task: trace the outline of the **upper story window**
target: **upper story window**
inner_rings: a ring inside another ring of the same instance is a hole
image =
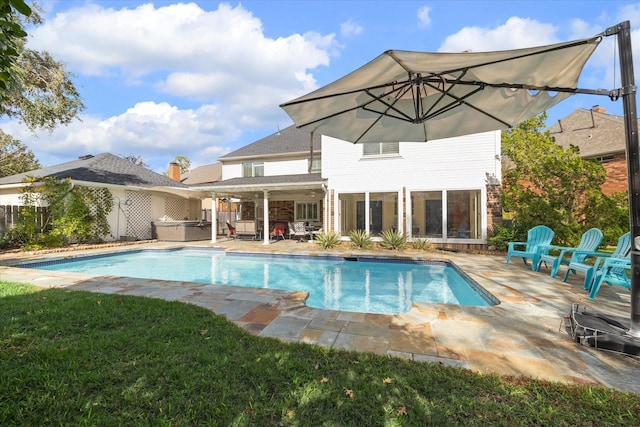
[[[321,160],[320,156],[316,156],[318,157],[314,157],[312,162],[311,163],[310,171],[313,173],[321,172]]]
[[[264,176],[264,162],[243,162],[242,167],[243,173],[243,177],[259,177]]]
[[[399,154],[399,142],[382,142],[378,143],[363,143],[363,156],[377,156],[386,155]]]

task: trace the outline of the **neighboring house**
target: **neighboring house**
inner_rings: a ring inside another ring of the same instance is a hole
[[[89,155],[81,157],[77,160],[16,175],[0,178],[0,206],[22,205],[20,189],[27,185],[22,182],[27,177],[53,177],[59,179],[70,178],[73,185],[92,187],[100,187],[109,189],[113,197],[114,206],[108,217],[112,236],[105,236],[106,240],[117,240],[125,236],[138,239],[152,239],[152,222],[162,219],[189,220],[199,221],[201,217],[201,194],[190,191],[187,185],[108,153],[104,153],[95,156]]]
[[[332,230],[347,238],[351,230],[360,229],[368,231],[377,239],[383,230],[395,229],[413,238],[427,238],[439,246],[456,247],[486,246],[487,230],[497,221],[501,221],[500,194],[501,169],[500,162],[500,131],[489,132],[421,143],[404,142],[353,144],[330,137],[313,135],[292,126],[219,158],[222,168],[222,181],[209,185],[197,186],[198,190],[211,191],[214,198],[241,199],[241,215],[243,219],[255,220],[265,242],[269,243],[269,232],[275,223],[297,221],[320,223],[325,231]]]
[[[594,159],[601,163],[607,172],[607,178],[602,187],[603,193],[608,194],[623,191],[628,191],[628,183],[626,153],[626,141],[624,117],[607,114],[603,107],[596,106],[589,110],[583,109],[578,109],[548,128],[550,135],[554,138],[556,143],[566,149],[571,145],[577,146],[580,150],[581,157],[588,159]]]

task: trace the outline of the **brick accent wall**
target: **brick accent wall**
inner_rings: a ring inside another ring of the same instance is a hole
[[[602,191],[606,194],[623,191],[628,191],[628,185],[627,168],[626,157],[624,153],[621,153],[614,155],[612,160],[601,163],[607,173],[607,178],[605,182],[602,186]]]
[[[502,189],[501,185],[487,185],[487,228],[488,232],[493,228],[494,224],[500,224],[502,221],[502,214],[501,197]]]

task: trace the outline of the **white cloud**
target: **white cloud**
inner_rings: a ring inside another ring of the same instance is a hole
[[[215,105],[204,105],[192,110],[181,110],[167,103],[141,102],[119,115],[104,119],[91,116],[83,116],[81,121],[76,121],[66,126],[57,128],[52,134],[41,133],[35,138],[16,122],[3,123],[3,129],[29,146],[41,163],[48,166],[57,163],[58,159],[107,152],[122,156],[132,154],[141,157],[157,171],[162,171],[171,159],[178,155],[183,155],[201,164],[214,163],[219,155],[229,151],[228,142],[239,137],[240,132],[235,126],[230,125]],[[207,158],[200,157],[202,152],[207,153]]]
[[[417,13],[418,21],[418,26],[421,28],[426,28],[430,27],[431,23],[430,13],[431,9],[429,6],[424,6],[420,8],[419,8]]]
[[[361,34],[363,30],[362,26],[351,20],[349,20],[343,23],[342,23],[340,27],[340,31],[342,36],[347,38],[355,36]]]
[[[194,3],[183,3],[157,7],[150,3],[131,8],[114,9],[91,4],[73,8],[46,18],[44,24],[30,30],[29,48],[48,51],[77,75],[120,80],[131,86],[149,91],[136,105],[120,115],[109,118],[83,117],[83,121],[57,130],[53,135],[40,135],[37,141],[27,134],[20,139],[42,153],[43,159],[50,155],[68,153],[76,155],[109,151],[115,154],[134,154],[149,158],[164,153],[188,156],[198,150],[221,154],[246,130],[275,126],[290,120],[278,105],[317,88],[317,83],[312,71],[320,66],[329,66],[331,55],[340,48],[334,34],[304,33],[271,38],[264,35],[261,21],[240,5],[235,7],[222,3],[215,10],[206,11]],[[167,98],[174,99],[173,104],[180,105],[181,99],[194,109],[181,109],[163,102]],[[349,31],[355,34],[362,29],[353,23]],[[109,99],[107,93],[101,102]]]
[[[551,24],[543,23],[527,18],[511,17],[504,24],[495,28],[467,27],[446,38],[439,50],[441,52],[461,52],[469,50],[475,52],[503,50],[536,46],[555,43],[559,41],[556,36],[557,28]]]

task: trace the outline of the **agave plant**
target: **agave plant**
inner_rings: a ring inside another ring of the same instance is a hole
[[[351,242],[352,247],[355,248],[366,249],[370,249],[373,247],[373,243],[371,239],[371,235],[364,230],[356,229],[351,231],[349,235]]]
[[[406,236],[402,233],[396,230],[389,229],[384,231],[380,234],[382,241],[380,244],[383,248],[402,251],[407,248],[407,243]]]
[[[340,234],[339,234],[334,231],[328,231],[326,232],[319,233],[315,236],[314,241],[318,244],[324,249],[331,249],[337,247],[341,242],[341,238]]]
[[[413,248],[417,250],[421,250],[422,251],[430,249],[431,245],[431,241],[429,239],[421,238],[415,238],[412,243]]]

